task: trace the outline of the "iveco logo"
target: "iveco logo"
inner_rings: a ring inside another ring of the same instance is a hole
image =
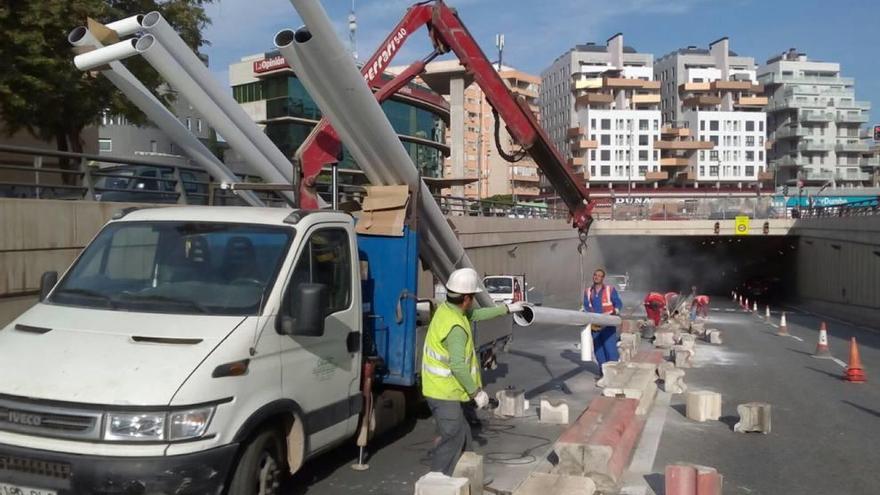
[[[40,415],[29,413],[10,410],[7,413],[7,422],[20,425],[29,426],[40,426],[42,422]]]

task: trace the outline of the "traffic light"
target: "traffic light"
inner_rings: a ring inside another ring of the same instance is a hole
[[[714,234],[716,234],[716,235],[720,234],[720,224],[719,222],[715,222],[714,225]]]
[[[769,223],[768,221],[764,221],[762,231],[764,235],[770,234],[769,233]]]
[[[874,126],[874,134],[873,136],[874,140],[880,142],[880,124]]]

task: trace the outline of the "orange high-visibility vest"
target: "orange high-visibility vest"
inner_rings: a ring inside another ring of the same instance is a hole
[[[614,307],[611,298],[612,286],[603,286],[603,289],[601,297],[602,314],[610,314],[614,312]],[[591,287],[589,287],[587,295],[590,302],[590,306],[592,307],[592,302],[594,294],[592,285]]]

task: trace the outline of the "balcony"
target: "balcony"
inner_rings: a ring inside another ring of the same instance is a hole
[[[650,171],[646,173],[645,178],[646,181],[660,181],[667,180],[669,176],[668,172],[664,171]]]
[[[768,98],[763,96],[744,96],[740,97],[736,104],[737,106],[748,107],[765,107],[768,103]]]
[[[632,96],[632,103],[636,105],[640,105],[649,104],[659,105],[662,97],[658,94],[637,94]]]
[[[584,135],[586,132],[585,128],[579,127],[572,127],[567,130],[567,137],[570,139],[575,138],[579,136]]]
[[[614,98],[612,95],[603,93],[587,93],[576,98],[576,106],[588,105],[603,104],[609,104],[613,102]]]
[[[870,149],[867,143],[853,142],[855,143],[839,143],[835,148],[837,152],[862,153],[867,153]]]
[[[702,83],[690,82],[679,85],[679,92],[706,92],[711,90],[711,86],[709,82]]]
[[[834,146],[832,144],[819,142],[811,140],[805,140],[800,142],[798,146],[798,150],[802,152],[828,152],[834,150]]]
[[[578,79],[573,82],[572,87],[572,91],[575,91],[587,89],[598,89],[602,88],[603,84],[602,78],[589,78],[587,79]]]
[[[661,133],[663,136],[690,137],[691,133],[689,128],[680,127],[676,127],[666,126],[661,129]]]
[[[765,90],[763,84],[759,83],[754,83],[751,81],[732,81],[730,80],[726,81],[718,80],[710,83],[711,90],[726,91],[748,91],[756,93],[761,93]]]
[[[537,175],[518,175],[518,174],[513,176],[513,180],[517,182],[532,182],[536,183],[540,181],[540,177]]]
[[[775,134],[776,139],[788,139],[799,138],[810,135],[809,133],[805,128],[799,127],[785,127],[787,128],[778,129]]]
[[[521,196],[536,196],[540,195],[540,188],[536,187],[514,187],[512,191],[514,195]]]
[[[582,167],[586,165],[587,160],[585,156],[581,156],[579,157],[573,157],[568,159],[568,166],[573,168]]]
[[[764,84],[780,84],[784,83],[803,84],[820,84],[852,86],[855,84],[854,78],[833,76],[825,77],[808,77],[789,75],[784,76],[779,73],[773,73],[762,76],[761,81]]]
[[[774,172],[770,171],[760,171],[762,172],[758,172],[758,180],[767,182],[772,181],[774,180],[775,176]]]
[[[660,81],[648,81],[639,79],[617,78],[604,77],[603,80],[603,86],[607,88],[620,89],[648,89],[659,90],[661,89],[661,85]]]
[[[702,95],[698,96],[694,96],[683,100],[682,105],[685,107],[708,106],[713,106],[721,104],[721,98],[716,96]]]
[[[835,117],[835,114],[831,112],[815,111],[805,111],[799,113],[799,120],[803,122],[825,122],[825,123],[834,121]]]
[[[714,148],[714,144],[709,141],[691,141],[677,140],[671,141],[662,140],[654,142],[654,148],[660,150],[705,150]]]
[[[689,165],[690,161],[688,158],[682,157],[665,157],[660,159],[660,163],[661,167],[674,167],[685,166]]]
[[[778,168],[795,167],[800,167],[805,164],[800,162],[794,158],[789,156],[785,156],[771,163]]]
[[[580,139],[572,142],[570,146],[571,151],[575,152],[592,149],[597,149],[598,145],[597,141],[584,139]]]
[[[867,158],[862,158],[859,162],[859,167],[873,168],[880,167],[880,156],[874,156]]]
[[[868,120],[868,115],[863,113],[856,114],[840,113],[836,116],[836,122],[847,123],[866,123]]]

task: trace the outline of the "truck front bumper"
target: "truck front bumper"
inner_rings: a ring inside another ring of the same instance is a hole
[[[31,449],[0,444],[0,483],[52,492],[62,495],[86,494],[103,495],[150,495],[159,494],[198,495],[219,494],[223,490],[229,470],[239,445],[234,444],[185,455],[153,457],[111,457],[80,455]]]

